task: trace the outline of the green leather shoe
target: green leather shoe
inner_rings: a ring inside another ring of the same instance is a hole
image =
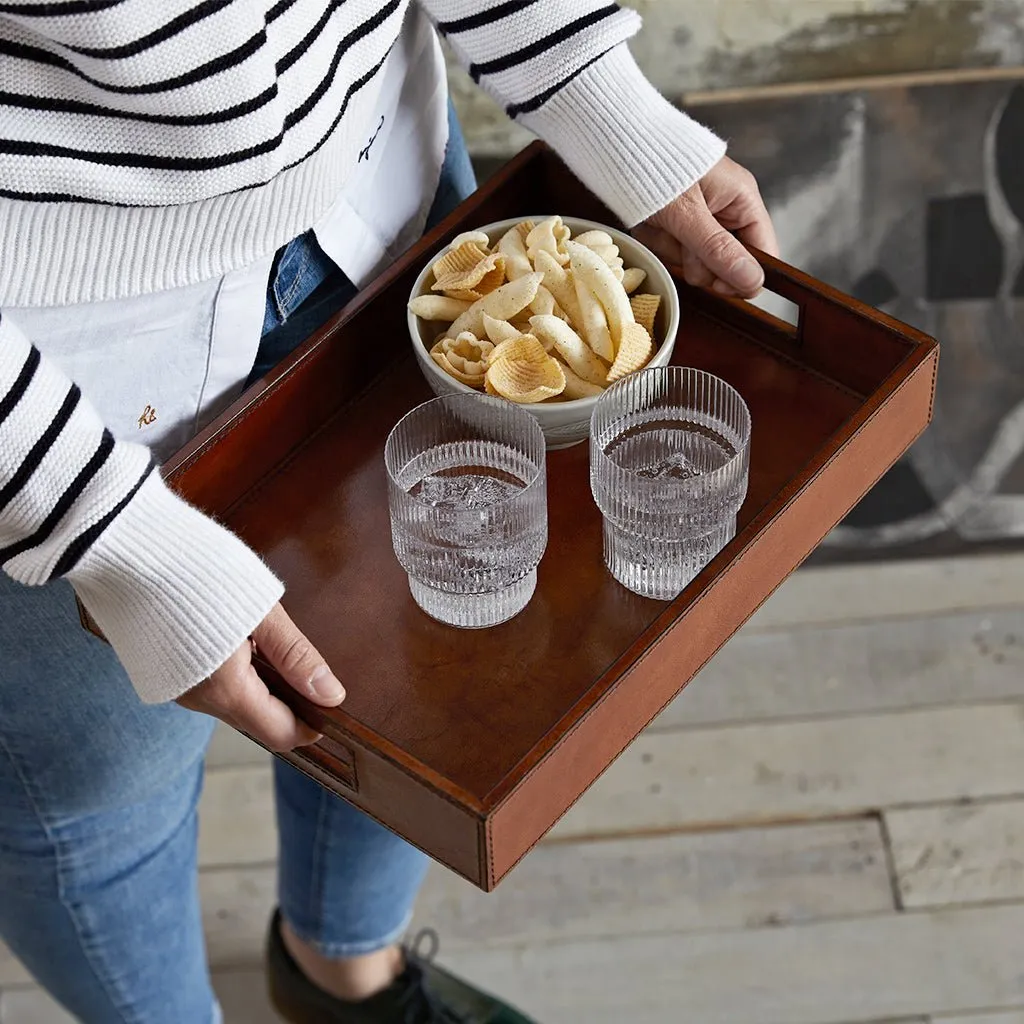
[[[536,1024],[532,1020],[506,1004],[436,966],[432,961],[436,940],[431,954],[423,956],[410,949],[406,949],[406,969],[388,988],[363,1002],[350,1003],[335,998],[308,980],[288,952],[280,936],[280,914],[276,912],[269,927],[266,951],[268,988],[271,1000],[278,1013],[290,1024]]]

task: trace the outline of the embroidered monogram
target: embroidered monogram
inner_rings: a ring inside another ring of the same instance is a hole
[[[139,429],[152,424],[157,420],[156,409],[149,404],[147,404],[142,414],[138,420],[138,425]]]
[[[385,118],[382,114],[380,121],[374,134],[370,139],[366,147],[359,152],[357,163],[369,158],[369,153],[379,134],[385,122]]]

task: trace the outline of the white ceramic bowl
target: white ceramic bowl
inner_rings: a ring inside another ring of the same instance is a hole
[[[574,237],[584,231],[601,229],[611,235],[627,267],[638,267],[648,274],[640,289],[640,293],[657,294],[663,297],[655,325],[656,352],[648,365],[652,367],[667,365],[671,361],[680,319],[679,298],[674,282],[661,261],[649,250],[629,235],[602,224],[571,218],[562,218]],[[599,397],[592,397],[573,401],[527,404],[522,406],[536,417],[544,433],[549,449],[569,447],[589,438],[591,415]],[[424,321],[409,312],[407,316],[411,340],[418,363],[432,390],[439,396],[457,393],[474,393],[474,389],[449,376],[430,358],[429,351],[435,340],[441,325]],[[546,216],[535,216],[531,218],[522,217],[481,226],[478,230],[485,232],[493,245],[513,226],[525,219],[532,219],[539,223]],[[440,251],[428,261],[413,287],[410,299],[430,293],[433,263],[442,256]]]

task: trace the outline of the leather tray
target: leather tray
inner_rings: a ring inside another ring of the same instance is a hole
[[[404,308],[414,277],[428,256],[455,233],[505,218],[544,210],[611,223],[615,220],[543,145],[525,151],[164,468],[178,492],[231,526],[264,556],[288,586],[284,604],[348,687],[344,706],[325,713],[274,681],[271,685],[325,736],[319,746],[285,755],[288,760],[481,888],[492,889],[812,550],[924,429],[931,417],[938,352],[936,341],[765,256],[769,287],[800,307],[795,328],[749,306],[680,284],[683,315],[674,361],[707,369],[732,383],[746,398],[754,418],[750,484],[736,537],[679,598],[670,603],[641,599],[614,583],[602,563],[600,515],[589,493],[587,445],[549,454],[549,544],[532,604],[512,622],[486,631],[459,631],[433,622],[415,607],[391,546],[382,453],[387,432],[408,409],[431,396],[411,355]]]

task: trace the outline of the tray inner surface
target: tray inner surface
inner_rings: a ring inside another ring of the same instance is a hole
[[[634,596],[612,580],[601,562],[601,517],[590,495],[587,445],[549,454],[549,547],[540,567],[538,591],[528,608],[511,623],[486,631],[459,631],[433,622],[415,606],[391,546],[382,453],[386,434],[403,413],[431,396],[410,354],[391,364],[371,387],[341,409],[311,440],[234,504],[226,519],[287,582],[286,606],[302,607],[301,625],[345,683],[349,691],[339,721],[348,715],[482,802],[580,701],[612,682],[601,676],[629,650],[666,605]],[[732,383],[748,401],[753,421],[750,490],[739,521],[741,531],[826,445],[827,440],[862,406],[864,399],[690,307],[683,294],[684,316],[674,361],[708,370]],[[410,270],[388,290],[399,307],[387,314],[388,348],[403,352],[402,288]],[[368,332],[348,331],[334,345],[382,344]]]

